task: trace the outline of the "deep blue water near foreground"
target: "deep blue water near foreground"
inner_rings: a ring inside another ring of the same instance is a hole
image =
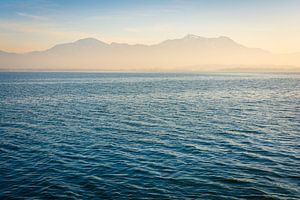
[[[83,199],[207,199],[300,199],[300,74],[195,74],[173,73],[0,73],[0,199],[26,198],[39,199],[60,198]]]

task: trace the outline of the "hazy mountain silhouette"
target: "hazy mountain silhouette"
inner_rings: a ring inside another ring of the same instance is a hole
[[[299,70],[300,62],[300,54],[294,54],[276,55],[264,50],[256,48],[249,48],[242,45],[225,36],[221,36],[216,38],[207,38],[194,35],[188,35],[182,38],[164,41],[154,45],[131,45],[124,43],[113,43],[109,44],[93,38],[88,38],[79,40],[72,43],[60,44],[44,51],[38,51],[21,54],[17,54],[0,51],[0,69],[7,70],[200,70],[205,70],[209,71],[220,70],[293,70]]]

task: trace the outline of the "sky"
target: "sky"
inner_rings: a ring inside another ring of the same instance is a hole
[[[74,0],[0,0],[0,50],[20,53],[38,50],[45,50],[57,44],[71,42],[82,38],[93,37],[105,42],[120,42],[132,44],[140,43],[145,44],[155,44],[167,39],[181,38],[188,34],[193,34],[205,37],[211,37],[226,36],[248,47],[258,47],[276,53],[287,53],[300,52],[300,0],[172,0],[116,0],[112,1],[104,0],[88,0],[84,1]]]

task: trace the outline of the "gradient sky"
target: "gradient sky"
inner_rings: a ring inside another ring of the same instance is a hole
[[[70,42],[87,37],[93,37],[106,42],[117,42],[153,44],[166,39],[179,38],[189,33],[206,37],[216,37],[222,35],[230,37],[240,43],[250,47],[259,47],[277,53],[285,53],[300,52],[300,0],[172,0],[116,0],[112,1],[104,0],[88,0],[84,1],[70,0],[0,0],[0,50],[15,52],[25,52],[46,49],[58,43]]]

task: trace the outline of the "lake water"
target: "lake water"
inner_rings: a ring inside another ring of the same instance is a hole
[[[6,73],[2,72],[0,79],[0,199],[21,198],[38,199],[52,198],[89,199],[94,198],[105,199],[230,199],[300,199],[300,74],[238,74],[222,73],[218,74],[176,73]]]

